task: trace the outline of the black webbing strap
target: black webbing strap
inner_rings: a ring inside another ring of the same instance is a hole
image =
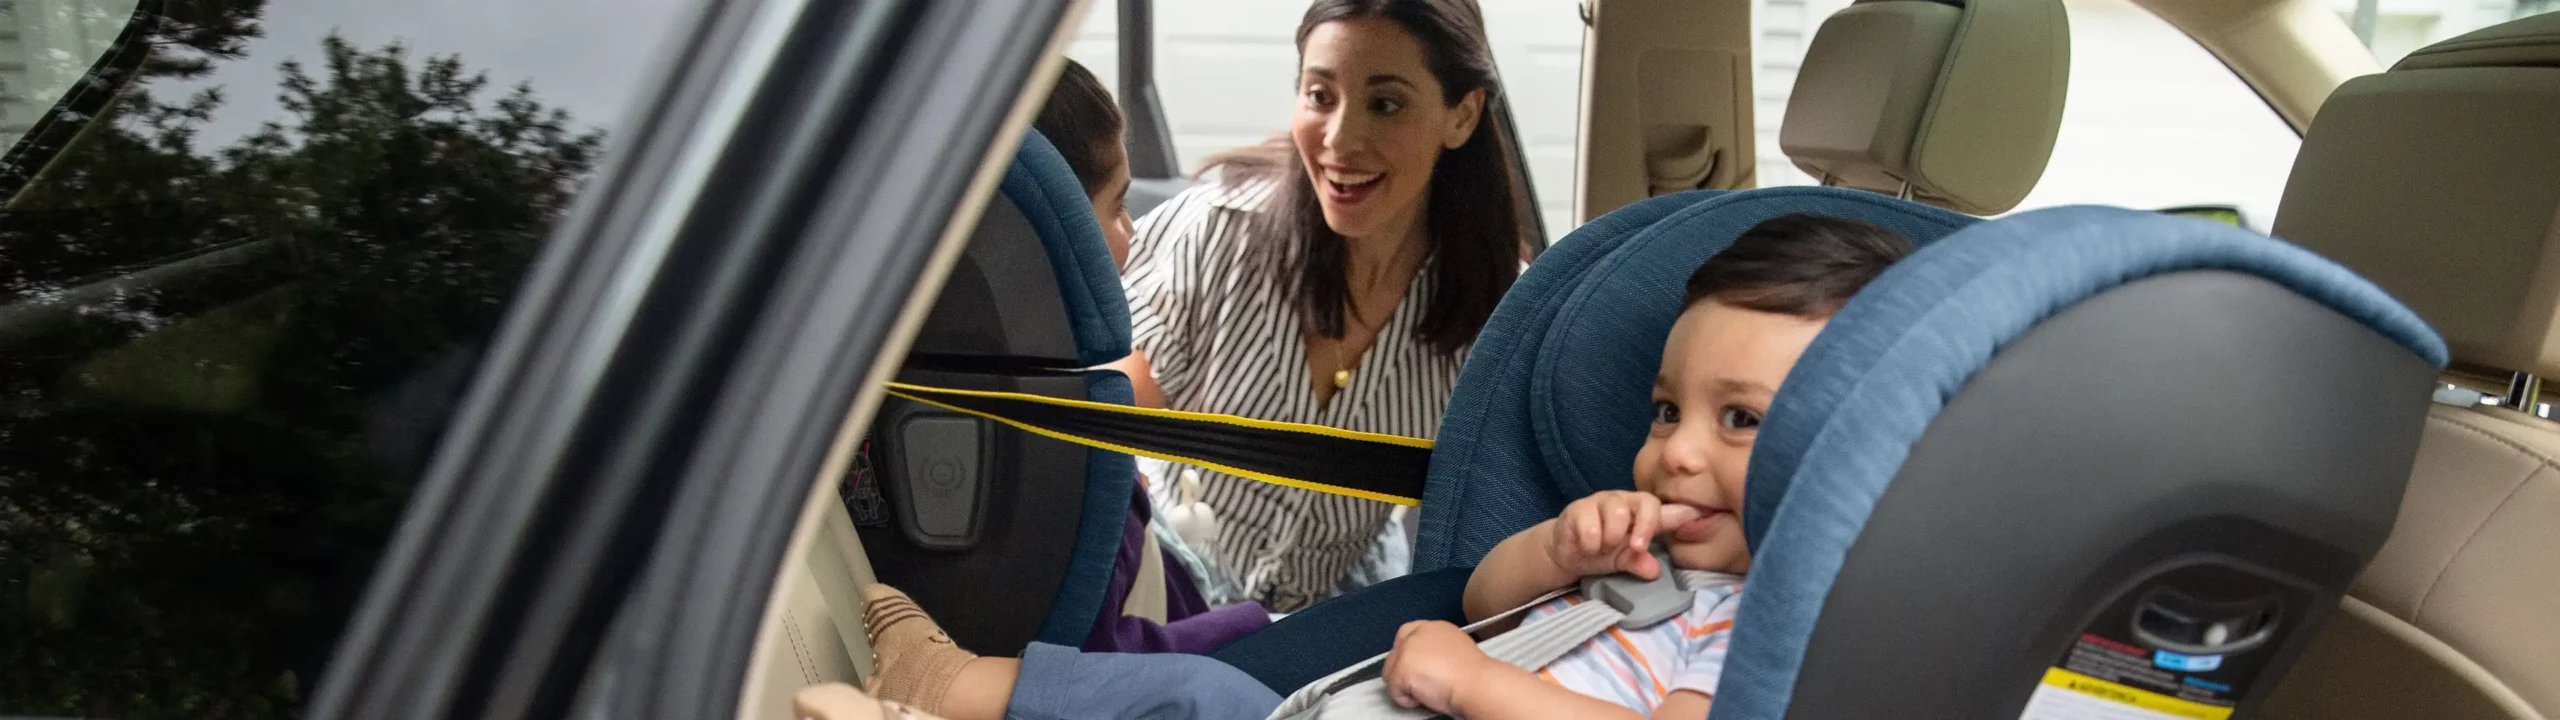
[[[993,420],[1041,435],[1091,447],[1193,465],[1274,484],[1410,506],[1419,505],[1433,442],[1426,439],[1352,431],[1317,425],[1260,420],[1229,415],[1173,411],[1015,393],[966,390],[889,383],[889,395]]]

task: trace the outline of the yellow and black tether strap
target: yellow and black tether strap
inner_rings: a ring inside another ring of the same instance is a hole
[[[950,389],[890,382],[889,395],[993,420],[1041,435],[1096,448],[1194,465],[1274,484],[1411,506],[1419,505],[1433,442],[1426,439],[1352,431],[1317,425],[1260,420],[1229,415],[1173,411],[1015,393]]]

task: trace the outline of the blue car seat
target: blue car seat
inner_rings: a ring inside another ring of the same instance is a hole
[[[1388,649],[1398,624],[1417,619],[1461,620],[1465,576],[1494,544],[1595,490],[1624,487],[1648,417],[1650,383],[1687,274],[1749,226],[1784,213],[1805,213],[1870,221],[1912,236],[1922,247],[1838,313],[1783,385],[1757,443],[1742,521],[1756,560],[1715,704],[1714,718],[2017,717],[2031,703],[2152,701],[2218,718],[2247,713],[2273,684],[2390,529],[2444,347],[2435,332],[2370,284],[2310,253],[2228,225],[2109,208],[2060,208],[1986,222],[1940,208],[1987,215],[2012,209],[2037,182],[2057,130],[2069,54],[2061,4],[2044,0],[1858,2],[1827,20],[1810,43],[1779,141],[1800,169],[1848,189],[1794,188],[1673,194],[1630,204],[1577,230],[1530,268],[1480,335],[1442,426],[1425,494],[1415,574],[1316,605],[1217,653],[1283,693]]]
[[[856,476],[843,483],[845,499],[878,578],[932,607],[956,642],[981,652],[1012,656],[1032,641],[1081,646],[1101,611],[1134,487],[1134,459],[999,426],[987,420],[893,397],[884,401]],[[1082,370],[1128,356],[1131,343],[1128,309],[1113,259],[1081,186],[1059,151],[1036,131],[1029,131],[916,339],[897,381],[951,388],[1022,393],[1130,405],[1135,395],[1127,378],[1115,372]],[[1006,592],[986,592],[988,578],[1005,578]]]
[[[2071,659],[2096,647],[2185,648],[2228,665],[2192,676],[2227,708],[2261,696],[2388,532],[2444,345],[2432,330],[2366,281],[2302,250],[2228,225],[2108,208],[2062,208],[1984,222],[1868,193],[1810,188],[1660,197],[1578,231],[1525,277],[1480,342],[1445,425],[1426,499],[1419,574],[1319,605],[1222,651],[1219,656],[1285,691],[1385,649],[1396,625],[1419,617],[1457,620],[1466,571],[1495,543],[1593,491],[1622,487],[1648,417],[1650,381],[1687,272],[1756,221],[1793,211],[1869,220],[1915,237],[1924,247],[1844,307],[1785,382],[1759,438],[1743,523],[1756,557],[1716,707],[1716,718],[2015,715],[2058,668],[2065,680],[2094,674]],[[2230,620],[2219,638],[2200,628]]]

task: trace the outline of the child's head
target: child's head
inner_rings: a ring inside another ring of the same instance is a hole
[[[1860,222],[1791,214],[1764,222],[1743,233],[1732,246],[1703,264],[1689,279],[1684,307],[1668,338],[1653,393],[1656,415],[1647,441],[1634,461],[1636,487],[1672,503],[1696,506],[1704,517],[1668,534],[1675,566],[1743,573],[1751,564],[1740,525],[1745,470],[1758,427],[1780,383],[1826,322],[1861,288],[1914,249],[1911,241],[1889,230]]]
[[[1041,112],[1034,120],[1034,128],[1054,144],[1078,178],[1104,230],[1116,264],[1125,264],[1130,240],[1134,233],[1132,222],[1123,205],[1132,180],[1123,137],[1125,122],[1114,100],[1092,73],[1070,59]]]

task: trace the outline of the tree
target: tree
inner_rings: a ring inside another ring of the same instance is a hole
[[[289,116],[218,148],[198,148],[198,127],[224,109],[218,90],[164,102],[150,91],[240,57],[245,39],[256,35],[264,0],[174,2],[152,31],[153,60],[0,214],[0,668],[0,713],[130,718],[263,718],[295,715],[372,567],[475,358],[546,235],[594,164],[602,141],[520,85],[489,100],[488,79],[449,55],[414,63],[398,44],[367,51],[330,36],[316,68],[286,61],[279,96]]]

